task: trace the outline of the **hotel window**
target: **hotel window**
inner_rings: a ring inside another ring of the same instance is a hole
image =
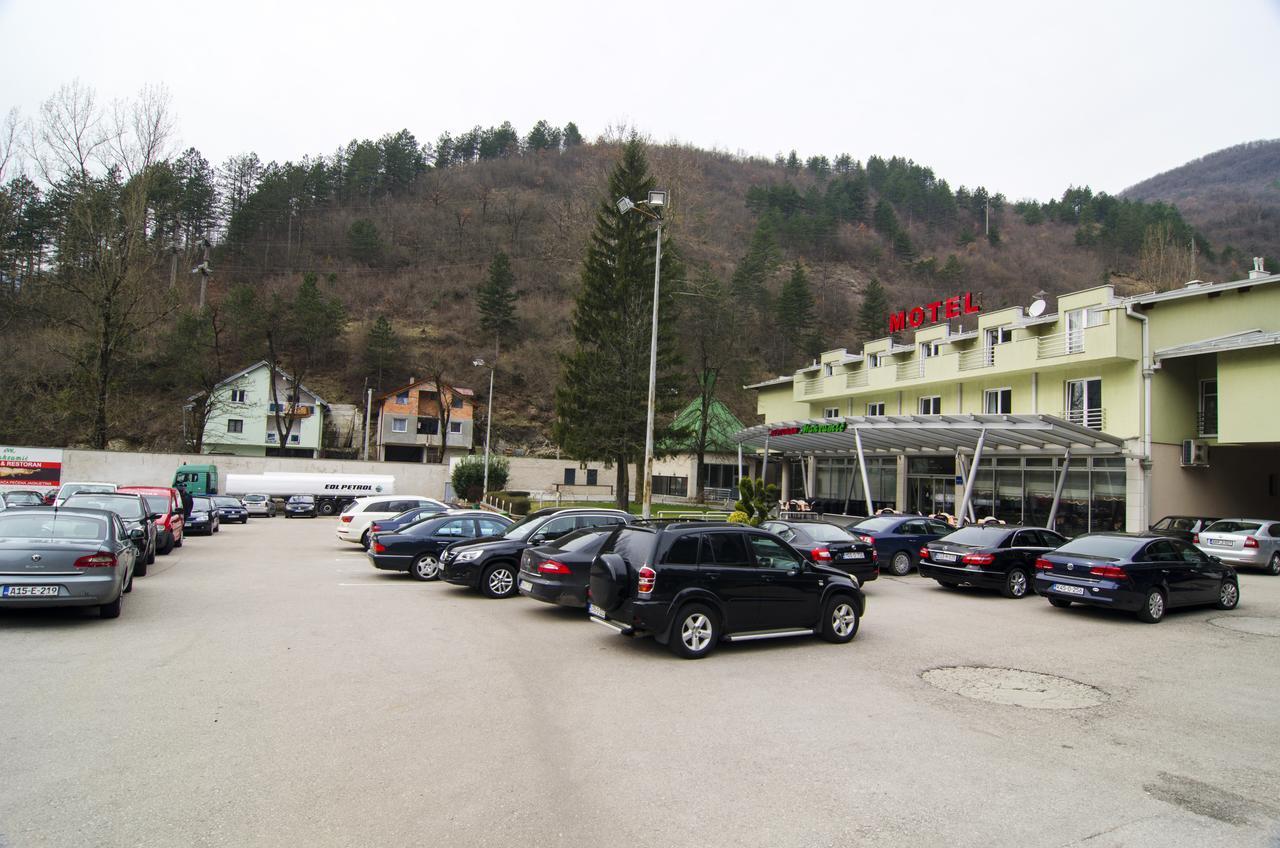
[[[246,403],[246,390],[240,389],[233,389],[230,393],[230,398],[232,403]]]
[[[984,390],[984,413],[989,414],[1012,414],[1012,395],[1011,388],[1000,388]]]
[[[920,342],[919,349],[921,358],[930,358],[938,355],[940,347],[939,342],[935,341]]]
[[[831,419],[840,417],[840,411],[838,407],[824,408],[823,418]]]
[[[449,432],[452,434],[462,434],[462,423],[458,421],[451,421],[449,425]]]
[[[1071,380],[1066,382],[1065,417],[1071,423],[1095,429],[1102,429],[1103,421],[1101,379],[1097,378]]]
[[[881,416],[885,415],[885,402],[877,402],[875,403],[868,403],[866,407],[866,415],[871,416]]]
[[[239,419],[227,419],[227,433],[243,433],[243,420]]]
[[[881,367],[881,358],[883,354],[879,353],[871,353],[867,355],[867,368],[877,368]]]
[[[1001,344],[1012,342],[1012,329],[1006,326],[987,328],[985,334],[985,343],[987,347],[992,347]]]
[[[1199,405],[1198,436],[1216,436],[1218,432],[1218,379],[1205,379],[1200,381],[1200,400]]]
[[[399,433],[407,433],[407,418],[392,418],[392,432]]]
[[[941,415],[942,400],[941,396],[929,396],[919,398],[919,414],[924,415]]]
[[[823,367],[823,377],[829,377],[833,376],[834,372],[834,365],[831,363],[826,363]]]

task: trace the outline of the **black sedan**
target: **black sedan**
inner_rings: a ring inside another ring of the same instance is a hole
[[[521,595],[548,603],[581,608],[586,608],[591,564],[608,537],[614,530],[613,526],[583,528],[546,544],[527,549],[522,553],[518,585],[518,590]]]
[[[381,532],[386,533],[397,533],[402,532],[408,527],[430,517],[437,516],[446,511],[446,507],[433,503],[428,505],[414,508],[400,513],[390,518],[376,520],[370,526],[367,534],[362,541],[362,546],[367,550],[369,546],[369,539],[372,534]]]
[[[249,519],[249,512],[245,505],[237,498],[229,496],[212,496],[212,501],[221,521],[247,524]]]
[[[138,554],[133,574],[136,578],[146,576],[149,565],[155,562],[157,545],[157,521],[161,516],[154,513],[144,497],[135,493],[86,493],[70,494],[58,509],[70,507],[105,510],[115,513],[120,519],[137,549]],[[141,530],[141,535],[135,534],[133,530]]]
[[[40,506],[45,505],[45,501],[39,492],[27,490],[19,490],[15,491],[11,490],[4,493],[0,498],[3,502],[3,506],[11,507],[24,506]]]
[[[1161,621],[1168,609],[1200,605],[1213,605],[1222,610],[1234,609],[1239,601],[1239,585],[1236,570],[1181,540],[1161,536],[1115,533],[1100,533],[1078,537],[1036,561],[1036,591],[1047,598],[1054,607],[1064,608],[1076,603],[1133,612],[1144,622],[1155,623]]]
[[[318,514],[315,498],[309,495],[292,495],[285,504],[285,518],[306,517],[316,518]]]
[[[1196,536],[1208,526],[1218,520],[1218,518],[1187,516],[1165,516],[1150,527],[1152,534],[1166,536],[1193,543],[1196,541]]]
[[[440,571],[440,554],[447,547],[457,542],[497,536],[513,523],[509,518],[489,512],[477,510],[473,511],[452,511],[434,516],[402,528],[400,532],[386,533],[371,533],[367,555],[376,569],[406,572],[416,579],[426,581],[438,579]]]
[[[1067,539],[1053,531],[1041,528],[998,525],[968,525],[921,548],[918,569],[921,576],[934,579],[946,589],[964,585],[1000,590],[1007,598],[1021,598],[1031,594],[1036,562],[1042,555],[1065,544]]]
[[[813,563],[837,568],[856,577],[860,583],[878,579],[879,569],[876,547],[835,524],[819,521],[766,521],[761,528],[779,536],[805,555]]]
[[[193,496],[191,511],[187,517],[184,527],[184,534],[201,534],[212,535],[220,530],[220,521],[218,512],[210,497],[206,496]]]

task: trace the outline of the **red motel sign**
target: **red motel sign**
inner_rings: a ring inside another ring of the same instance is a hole
[[[941,311],[943,319],[950,319],[981,311],[979,306],[974,304],[972,291],[898,312],[890,315],[890,333],[902,332],[908,327],[917,328],[926,323],[926,313],[928,316],[927,323],[937,323]]]

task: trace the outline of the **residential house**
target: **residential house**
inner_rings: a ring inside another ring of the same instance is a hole
[[[393,390],[377,398],[379,417],[377,447],[378,459],[382,461],[415,462],[420,463],[440,461],[441,450],[447,457],[471,453],[474,434],[474,392],[469,388],[447,385],[443,392],[443,403],[448,404],[447,433],[441,435],[442,409],[442,393],[433,382],[411,379],[409,384]]]
[[[230,454],[246,456],[287,456],[320,457],[327,402],[303,385],[298,386],[297,399],[293,402],[294,379],[277,368],[275,402],[271,389],[271,369],[267,361],[260,361],[221,381],[214,389],[204,427],[202,452],[208,454]],[[280,439],[280,421],[289,422],[284,445]],[[192,403],[202,397],[203,393],[189,398]]]

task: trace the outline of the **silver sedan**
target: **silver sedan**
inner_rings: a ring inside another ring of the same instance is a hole
[[[1201,551],[1218,557],[1224,562],[1237,567],[1259,567],[1271,575],[1280,575],[1280,521],[1261,519],[1221,519],[1211,524],[1199,533],[1195,543]]]
[[[141,537],[142,530],[127,531],[117,515],[107,510],[83,508],[11,508],[0,514],[0,607],[97,606],[102,618],[117,618],[120,614],[124,594],[131,590],[134,568],[138,554],[132,534]]]

